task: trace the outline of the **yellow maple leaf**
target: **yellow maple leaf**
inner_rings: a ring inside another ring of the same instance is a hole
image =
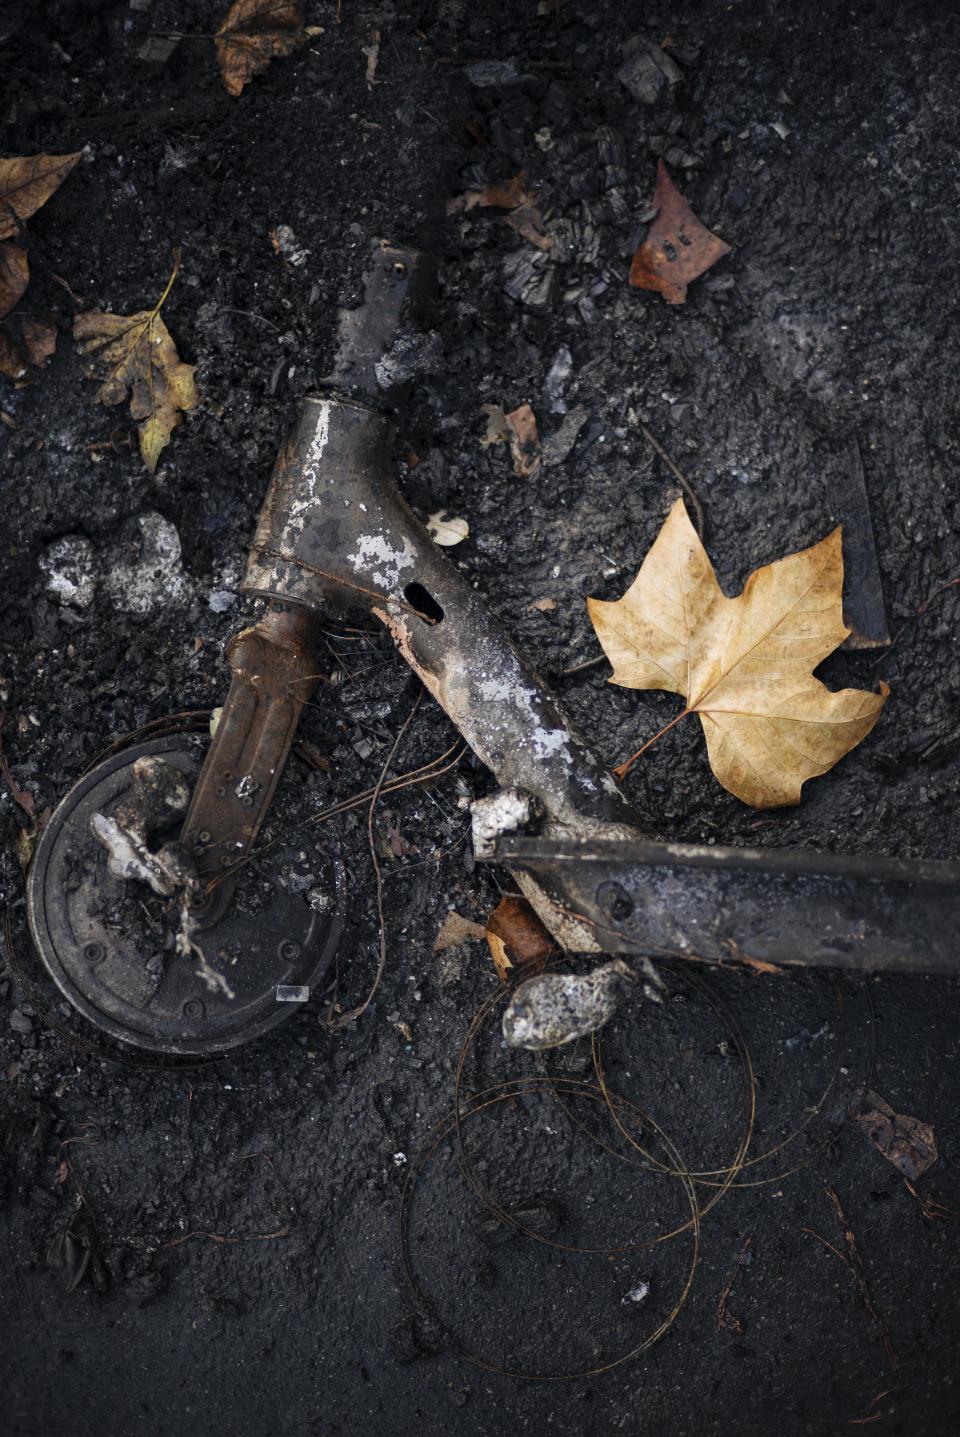
[[[121,403],[129,392],[131,416],[137,421],[142,458],[153,474],[160,455],[181,419],[181,412],[191,409],[199,402],[194,379],[195,366],[181,362],[173,340],[159,314],[177,275],[179,256],[163,294],[153,310],[122,317],[99,310],[86,311],[75,318],[73,331],[83,353],[92,354],[94,372],[105,377],[95,397],[106,406]]]
[[[586,600],[591,620],[614,671],[609,682],[636,689],[665,689],[683,696],[687,705],[668,728],[690,713],[698,713],[705,734],[710,765],[719,782],[739,799],[759,809],[798,803],[803,782],[828,770],[871,731],[890,692],[882,682],[879,694],[853,689],[831,692],[811,672],[849,634],[842,618],[843,565],[840,527],[816,545],[754,571],[738,598],[724,596],[709,558],[681,501],[677,500],[629,590],[617,601]],[[622,775],[643,749],[616,770]]]
[[[307,42],[300,0],[235,0],[214,38],[221,77],[228,94],[238,97],[247,83],[266,68],[274,57],[290,55]]]

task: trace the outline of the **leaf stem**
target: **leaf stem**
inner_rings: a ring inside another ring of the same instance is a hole
[[[181,257],[181,251],[179,247],[173,248],[173,268],[168,280],[165,288],[153,311],[151,318],[157,315],[168,297],[179,272]]]
[[[681,712],[643,744],[631,757],[613,769],[614,775],[622,781],[636,760],[682,719],[693,711],[685,707]]]
[[[667,467],[677,480],[695,512],[697,533],[702,542],[704,530],[704,513],[701,503],[689,482],[665,448],[651,432],[647,426],[641,423],[639,427],[646,441]]]

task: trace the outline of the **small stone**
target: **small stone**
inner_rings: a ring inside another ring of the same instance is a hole
[[[188,595],[190,586],[181,564],[181,543],[175,526],[156,511],[148,511],[137,517],[142,541],[139,561],[132,564],[124,562],[115,565],[106,576],[106,585],[116,607],[128,613],[147,614],[183,601]]]
[[[40,567],[47,575],[47,591],[62,605],[85,609],[92,603],[96,592],[95,557],[93,546],[86,538],[75,535],[68,535],[57,540],[46,549],[39,561]]]
[[[469,83],[478,88],[496,88],[520,84],[524,77],[519,70],[515,59],[510,58],[503,60],[491,60],[481,61],[465,67],[464,74]]]
[[[545,380],[544,390],[551,403],[553,412],[565,412],[566,406],[562,404],[561,398],[563,391],[571,376],[573,367],[573,357],[568,347],[561,347],[554,358]]]
[[[615,959],[584,975],[552,973],[541,974],[520,985],[509,1002],[502,1021],[503,1036],[509,1046],[537,1050],[563,1045],[598,1029],[614,1014],[626,982],[634,981],[636,974],[623,960]]]
[[[33,1030],[33,1023],[30,1017],[29,1017],[18,1009],[14,1009],[9,1018],[9,1025],[16,1032],[23,1035],[32,1034]]]

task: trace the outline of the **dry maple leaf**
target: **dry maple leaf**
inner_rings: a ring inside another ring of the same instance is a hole
[[[649,229],[645,242],[634,253],[629,280],[632,286],[660,292],[669,304],[685,303],[687,286],[731,250],[730,246],[702,225],[675,186],[663,162],[659,159],[656,185],[652,202],[659,212]]]
[[[832,693],[811,671],[847,637],[841,606],[843,567],[839,527],[816,545],[754,571],[738,598],[729,599],[721,591],[711,562],[688,517],[682,500],[677,500],[630,588],[618,602],[587,600],[591,620],[614,670],[610,682],[637,689],[665,689],[684,696],[687,706],[667,728],[691,712],[700,715],[711,768],[723,787],[757,809],[798,803],[804,781],[828,770],[871,731],[890,691],[882,682],[879,695],[851,688]],[[642,749],[616,771],[624,774]]]
[[[0,160],[0,239],[14,235],[19,231],[20,223],[38,210],[49,198],[80,159],[82,151],[70,154],[58,156],[44,154]]]
[[[153,310],[123,317],[95,309],[79,314],[74,321],[74,337],[81,341],[81,352],[93,355],[95,372],[106,377],[95,397],[106,406],[121,403],[129,392],[131,416],[137,421],[142,458],[153,474],[160,455],[181,419],[181,412],[195,407],[198,398],[194,380],[194,366],[181,362],[172,339],[159,314],[177,275],[179,256],[163,294]]]
[[[29,263],[26,249],[17,244],[9,242],[0,242],[0,318],[5,317],[19,301],[26,289],[29,281]]]
[[[256,75],[264,71],[274,58],[290,55],[307,43],[300,0],[236,0],[214,37],[219,67],[224,86],[230,95],[239,96],[247,83]]]

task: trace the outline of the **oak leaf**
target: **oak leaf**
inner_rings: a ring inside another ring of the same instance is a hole
[[[685,303],[687,286],[730,251],[730,247],[701,223],[676,188],[662,160],[658,164],[656,185],[652,202],[659,212],[650,227],[645,241],[633,255],[629,280],[632,286],[660,292],[668,304]]]
[[[238,97],[247,83],[256,75],[264,71],[274,58],[292,54],[306,43],[301,0],[236,0],[214,37],[220,74],[227,92]]]
[[[80,159],[82,151],[58,156],[43,154],[5,159],[0,159],[0,240],[18,233],[22,221],[28,218],[46,202]]]
[[[198,401],[193,366],[180,361],[175,345],[159,313],[169,293],[179,268],[177,262],[162,296],[153,310],[122,317],[99,310],[86,311],[75,318],[73,331],[83,353],[92,354],[94,373],[105,376],[96,397],[104,405],[120,404],[129,392],[131,417],[137,419],[141,453],[149,472],[154,473],[160,454],[181,419],[181,412],[192,409]]]
[[[881,682],[879,695],[851,688],[832,693],[811,672],[849,633],[842,619],[843,562],[839,527],[816,545],[754,571],[738,598],[724,596],[709,558],[681,501],[676,501],[630,589],[616,602],[587,599],[591,621],[613,668],[612,683],[638,689],[665,689],[684,696],[687,705],[669,727],[691,712],[699,715],[705,734],[710,765],[719,782],[739,799],[759,809],[798,803],[803,782],[828,770],[871,731],[888,697],[889,688]],[[622,775],[634,759],[619,768]]]

